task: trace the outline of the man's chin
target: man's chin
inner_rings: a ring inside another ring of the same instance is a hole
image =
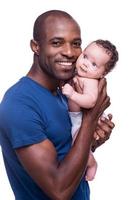
[[[75,72],[71,73],[73,72],[69,73],[65,73],[57,77],[57,79],[61,80],[62,81],[67,81],[73,78],[75,74],[73,73]]]
[[[74,77],[73,73],[72,75],[68,76],[61,77],[61,80],[66,82],[73,78]]]

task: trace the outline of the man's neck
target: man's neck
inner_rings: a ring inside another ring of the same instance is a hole
[[[49,76],[40,70],[34,65],[33,65],[27,75],[27,76],[35,81],[39,84],[51,91],[53,93],[55,93],[57,91],[57,87],[59,87],[59,81]]]

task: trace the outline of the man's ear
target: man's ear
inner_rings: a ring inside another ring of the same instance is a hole
[[[32,39],[30,42],[30,46],[33,52],[37,55],[39,55],[39,50],[40,50],[38,42]]]

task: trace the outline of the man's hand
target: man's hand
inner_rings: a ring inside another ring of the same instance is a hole
[[[102,115],[98,121],[97,127],[94,134],[94,140],[92,144],[91,150],[94,152],[96,149],[97,148],[103,144],[106,140],[108,140],[111,134],[112,130],[114,127],[115,126],[113,122],[112,121],[112,115],[110,114],[108,114],[108,118],[107,118],[103,116]]]

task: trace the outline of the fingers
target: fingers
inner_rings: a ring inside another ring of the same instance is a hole
[[[110,102],[110,97],[108,96],[107,95],[101,105],[100,111],[100,115],[99,118],[101,116],[104,111],[105,110],[109,107],[111,103]]]
[[[94,139],[97,140],[99,140],[99,136],[95,130],[94,137]]]
[[[109,134],[105,134],[107,133],[101,129],[96,129],[95,133],[94,134],[94,139],[96,140],[100,140],[100,139],[105,141],[106,140],[110,137],[110,132]]]
[[[105,141],[101,139],[97,140],[93,140],[95,141],[93,142],[91,147],[91,151],[94,152],[96,149],[97,148],[102,145]]]
[[[103,138],[107,135],[105,135],[105,131],[104,131],[100,129],[98,129],[97,131],[96,129],[97,137],[98,135],[97,140],[99,140],[99,138]]]
[[[104,142],[109,139],[109,138],[111,134],[112,130],[114,127],[115,126],[113,122],[105,118],[106,119],[101,118],[98,123],[98,125],[95,131],[94,138],[97,140],[102,140]]]
[[[106,89],[107,83],[105,78],[103,78],[99,81],[98,90],[99,91],[98,98],[98,105],[100,102],[101,106],[101,111],[100,109],[101,114],[102,114],[104,110],[110,106],[110,98],[111,97],[107,96],[107,87]]]
[[[106,97],[102,104],[103,105],[102,108],[102,114],[105,109],[106,111],[106,107],[107,108],[110,106],[111,102],[110,103],[110,98],[111,97],[107,96]]]
[[[104,142],[103,143],[107,140],[108,140],[111,134],[111,131],[109,132],[104,131],[100,129],[98,130],[96,130],[97,135],[96,140],[100,140]]]
[[[99,92],[103,90],[105,86],[105,93],[106,91],[106,87],[107,85],[106,78],[101,78],[103,79],[100,79],[98,87],[98,90]]]
[[[109,119],[108,119],[105,117],[101,116],[98,122],[98,126],[100,127],[105,131],[109,131],[109,128],[112,129],[116,126],[115,125],[111,120],[112,120],[112,115],[110,114],[108,114]]]
[[[95,149],[104,143],[108,140],[111,134],[113,127],[114,129],[115,124],[111,121],[112,119],[112,115],[110,114],[108,114],[108,118],[107,118],[103,116],[102,115],[98,121],[98,124],[94,134],[94,138],[95,140],[93,142],[93,149],[95,152]]]
[[[106,106],[105,109],[110,105],[110,98],[107,94],[107,83],[105,78],[104,78],[100,80],[99,85],[99,92],[100,96],[98,97],[101,97],[100,100],[102,99],[103,104]]]
[[[108,114],[109,121],[110,119],[111,121],[113,117],[112,114]]]

